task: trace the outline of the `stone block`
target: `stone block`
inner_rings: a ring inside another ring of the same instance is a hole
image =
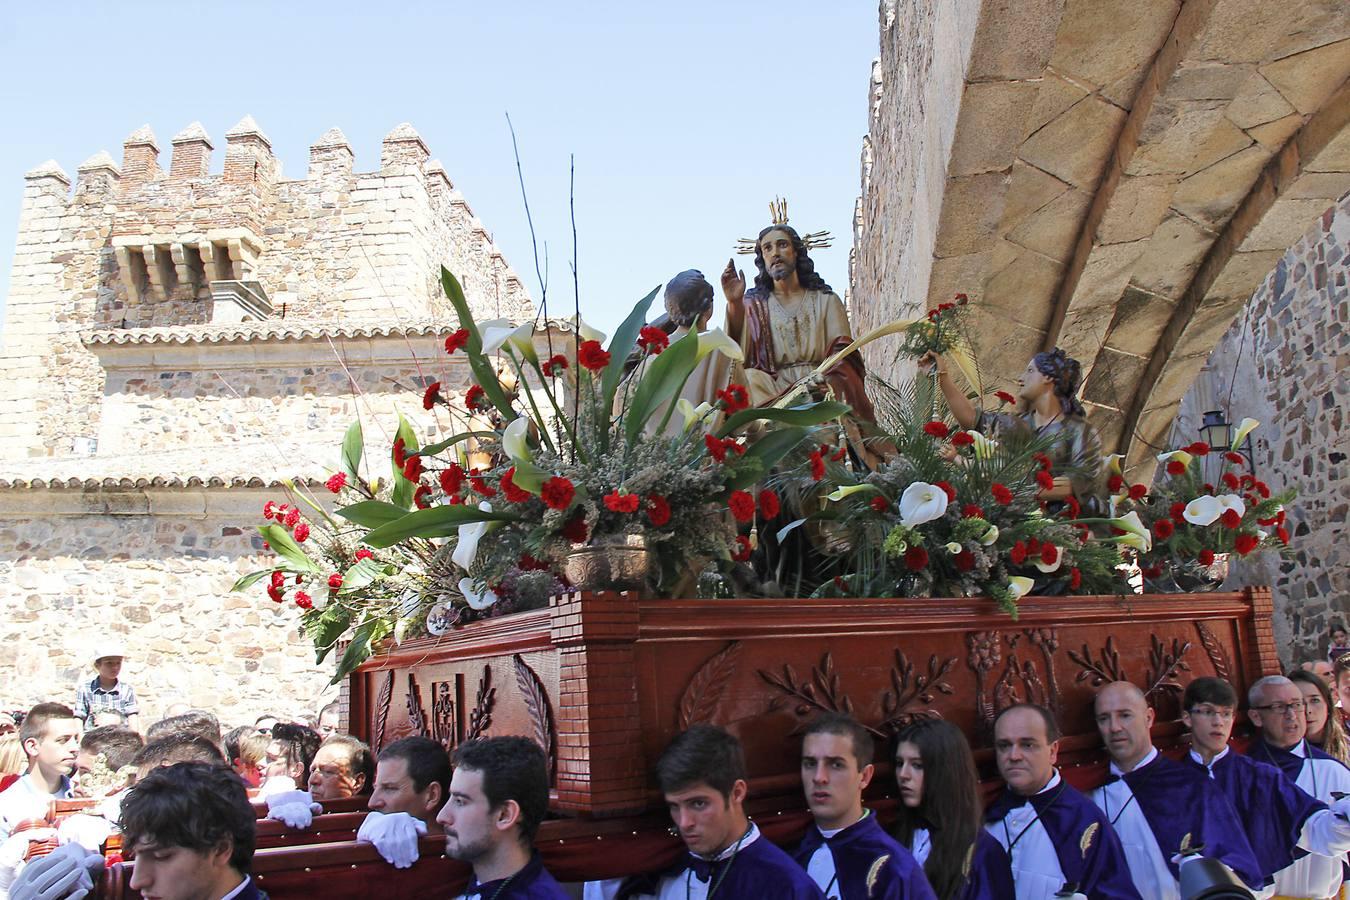
[[[968,84],[963,93],[947,171],[949,177],[960,176],[1007,170],[1012,164],[1016,150],[1022,139],[1026,120],[1036,99],[1038,85],[1033,82],[989,82]]]
[[[1103,244],[1128,243],[1149,237],[1163,217],[1178,183],[1175,175],[1134,176],[1123,175],[1119,180],[1094,235],[1094,241]]]
[[[1071,187],[1067,184],[1036,168],[1019,160],[1013,163],[1010,183],[1005,196],[1003,214],[999,225],[1000,233],[1005,234],[1018,226],[1026,217],[1039,210]]]
[[[1250,73],[1225,111],[1226,117],[1240,128],[1247,129],[1288,116],[1297,111],[1259,71]]]
[[[1274,154],[1284,147],[1291,137],[1298,133],[1306,121],[1306,117],[1298,113],[1292,113],[1282,118],[1250,128],[1247,133],[1260,144],[1267,153]]]
[[[1254,145],[1187,177],[1178,186],[1171,202],[1173,209],[1214,229],[1226,223],[1249,192],[1272,155],[1260,145]]]
[[[1088,92],[1082,85],[1070,81],[1060,76],[1052,70],[1047,70],[1040,81],[1036,99],[1032,112],[1026,123],[1026,135],[1030,136],[1087,96]]]
[[[1230,101],[1236,98],[1244,84],[1255,71],[1254,64],[1229,64],[1225,62],[1203,61],[1184,61],[1173,73],[1164,88],[1164,93],[1171,99],[1182,101]]]
[[[1159,97],[1139,134],[1139,143],[1126,169],[1127,173],[1139,175],[1170,173],[1185,175],[1201,170],[1250,144],[1251,140],[1243,131],[1223,117],[1223,101],[1179,101],[1164,95]]]
[[[1331,139],[1317,149],[1311,159],[1306,157],[1302,160],[1305,171],[1350,173],[1350,128],[1341,127]],[[1300,145],[1304,143],[1302,132],[1299,139]]]
[[[1329,205],[1350,191],[1350,168],[1346,171],[1326,172],[1303,172],[1285,192],[1283,196],[1289,199],[1325,199]]]
[[[1206,291],[1206,302],[1237,299],[1245,302],[1273,269],[1283,254],[1283,249],[1233,253]]]
[[[960,256],[978,252],[984,248],[990,235],[995,233],[1003,208],[1003,200],[1011,177],[1002,171],[948,179],[943,199],[933,254],[938,257]]]
[[[1094,96],[1088,96],[1061,114],[1030,137],[1022,146],[1019,156],[1029,163],[1083,190],[1092,191],[1100,178],[1126,115],[1125,111]]]
[[[928,283],[928,292],[926,308],[931,308],[938,303],[949,301],[954,293],[966,293],[972,301],[979,302],[983,297],[989,262],[989,252],[943,258],[934,258]]]
[[[1131,285],[1125,291],[1117,304],[1107,337],[1107,345],[1112,349],[1136,356],[1148,357],[1152,354],[1164,329],[1172,317],[1176,305],[1169,298],[1153,294]]]
[[[1063,266],[1054,260],[1029,250],[1023,250],[1013,261],[990,279],[986,284],[984,304],[997,309],[1017,323],[1033,329],[1043,329],[1050,316],[1055,296],[1062,278]]]
[[[1260,66],[1260,73],[1302,114],[1314,113],[1350,75],[1350,39],[1328,44]]]
[[[1143,0],[1122,4],[1114,0],[1074,0],[1067,4],[1060,22],[1050,66],[1056,71],[1099,87],[1112,84],[1121,84],[1123,92],[1132,98],[1138,84],[1157,51],[1168,35],[1181,4],[1178,0]]]
[[[1239,253],[1263,250],[1284,252],[1315,225],[1318,219],[1331,204],[1323,199],[1281,199],[1274,204],[1248,233],[1238,249]]]
[[[966,69],[966,81],[993,81],[1037,78],[1043,72],[1055,47],[1057,30],[1066,0],[1025,0],[1019,3],[980,2],[980,14]]]
[[[1101,405],[1124,409],[1128,408],[1131,400],[1140,387],[1140,379],[1148,360],[1104,346],[1096,356],[1084,387],[1082,399]]]
[[[1052,201],[1028,217],[1006,236],[1011,242],[1061,262],[1067,262],[1073,254],[1092,196],[1081,190],[1070,190],[1062,193]]]
[[[1180,299],[1216,239],[1216,234],[1185,216],[1173,213],[1162,222],[1147,242],[1144,250],[1134,266],[1133,282],[1145,290],[1174,299]]]

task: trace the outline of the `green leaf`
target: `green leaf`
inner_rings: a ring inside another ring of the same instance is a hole
[[[342,446],[341,459],[342,470],[354,486],[361,483],[359,468],[363,452],[363,433],[361,424],[358,419],[350,425],[344,437]]]
[[[329,685],[336,685],[350,673],[371,656],[373,636],[379,623],[372,619],[368,619],[357,627],[352,640],[345,652]]]
[[[692,331],[684,337],[672,344],[648,365],[630,400],[626,416],[625,428],[627,438],[630,443],[635,441],[648,420],[663,403],[672,403],[697,364],[698,334]]]
[[[769,471],[788,453],[800,444],[811,432],[809,428],[792,426],[772,431],[765,435],[748,450],[737,465],[732,476],[726,483],[727,490],[742,489],[753,484]],[[758,466],[745,467],[747,462],[757,463]]]
[[[488,431],[471,431],[456,435],[446,440],[425,446],[418,451],[418,455],[425,457],[433,456],[442,452],[451,446],[470,439],[496,439],[498,436],[496,432]]]
[[[641,329],[646,323],[646,319],[649,308],[660,287],[659,285],[647,295],[638,301],[611,339],[608,349],[611,354],[610,360],[602,374],[601,385],[603,401],[602,409],[607,411],[613,409],[614,398],[624,373],[624,365],[628,355],[634,347]]]
[[[515,521],[518,517],[505,513],[483,511],[474,506],[460,505],[439,505],[410,513],[397,520],[374,529],[363,538],[363,542],[371,547],[382,548],[391,546],[409,538],[427,538],[444,537],[457,534],[460,525],[486,521]]]
[[[464,350],[475,382],[484,390],[485,394],[508,422],[518,416],[511,407],[509,398],[498,382],[495,369],[482,351],[482,336],[474,320],[461,286],[452,274],[442,265],[441,278],[443,289],[456,310],[461,326],[469,331],[470,335]]]
[[[338,594],[347,594],[364,588],[380,577],[386,574],[386,566],[372,559],[362,559],[352,566],[343,574],[343,582]]]
[[[393,471],[393,489],[391,500],[393,504],[406,510],[411,504],[416,484],[404,477],[402,469],[394,461],[391,447],[391,467]],[[400,412],[396,440],[402,437],[405,453],[413,453],[420,449],[415,431]]]
[[[407,509],[388,502],[374,500],[366,500],[335,510],[337,515],[357,525],[370,529],[376,528],[400,518],[408,514]]]
[[[337,604],[330,604],[320,615],[311,635],[316,648],[316,665],[321,664],[336,645],[341,636],[351,625],[351,611]]]
[[[231,589],[232,592],[241,592],[249,588],[264,578],[270,577],[273,570],[269,569],[248,574],[237,580]]]
[[[259,527],[259,532],[268,543],[272,550],[292,565],[296,571],[319,574],[319,567],[304,553],[288,531],[283,526],[272,524]]]
[[[725,437],[744,425],[759,420],[771,421],[782,424],[797,426],[813,426],[835,419],[849,412],[851,408],[848,404],[832,401],[821,401],[784,409],[772,408],[752,408],[740,411],[728,418],[717,432],[717,436]]]

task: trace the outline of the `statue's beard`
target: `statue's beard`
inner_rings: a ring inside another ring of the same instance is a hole
[[[789,278],[793,270],[791,266],[785,262],[776,262],[769,267],[769,273],[772,279],[776,281],[783,281]]]

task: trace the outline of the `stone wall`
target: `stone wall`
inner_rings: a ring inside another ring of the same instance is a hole
[[[1350,621],[1350,533],[1346,525],[1350,507],[1350,420],[1345,414],[1350,382],[1350,195],[1344,196],[1279,261],[1208,358],[1201,375],[1184,398],[1173,431],[1174,444],[1195,440],[1203,411],[1221,408],[1233,423],[1248,415],[1263,424],[1254,432],[1255,472],[1275,490],[1296,487],[1300,494],[1287,511],[1292,539],[1292,558],[1283,561],[1271,554],[1235,566],[1234,579],[1241,584],[1271,584],[1276,608],[1275,639],[1286,665],[1326,653],[1329,625]]]

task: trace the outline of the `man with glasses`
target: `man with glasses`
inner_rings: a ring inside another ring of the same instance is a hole
[[[1267,676],[1256,681],[1248,691],[1249,717],[1260,733],[1247,752],[1251,759],[1277,767],[1288,780],[1321,804],[1302,823],[1297,848],[1291,848],[1294,862],[1276,874],[1276,896],[1295,898],[1322,898],[1338,895],[1343,881],[1346,843],[1350,830],[1344,818],[1350,814],[1350,798],[1337,800],[1337,795],[1350,793],[1350,771],[1338,761],[1307,743],[1305,708],[1301,690],[1285,676]],[[1270,794],[1251,798],[1254,803],[1273,805],[1278,798]],[[1329,822],[1317,814],[1324,804],[1338,817]]]

